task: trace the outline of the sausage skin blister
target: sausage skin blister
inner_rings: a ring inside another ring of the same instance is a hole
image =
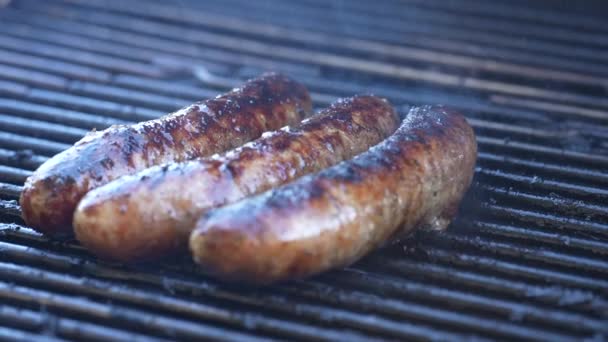
[[[477,149],[474,133],[463,116],[441,106],[413,108],[407,115],[398,130],[386,140],[354,158],[314,174],[307,175],[291,183],[210,211],[200,219],[190,238],[190,247],[194,260],[207,272],[225,280],[259,283],[267,283],[312,275],[330,269],[349,265],[369,252],[396,237],[406,234],[416,228],[445,229],[454,216],[459,203],[472,179]]]
[[[260,139],[221,155],[183,163],[154,167],[130,176],[122,177],[87,194],[79,204],[74,217],[74,226],[77,239],[92,252],[107,259],[130,262],[155,259],[174,251],[187,250],[188,238],[196,222],[205,211],[287,183],[306,174],[324,169],[363,152],[392,134],[400,124],[399,116],[387,101],[373,96],[359,96],[341,100],[295,127],[286,127],[280,130],[262,135]]]
[[[103,131],[89,133],[72,147],[53,157],[39,167],[26,181],[20,200],[25,222],[36,230],[49,235],[68,235],[72,233],[72,220],[75,208],[82,197],[89,191],[126,174],[131,174],[149,167],[173,161],[183,161],[206,156],[225,151],[257,138],[264,132],[300,122],[311,109],[311,101],[306,87],[279,74],[267,74],[252,80],[222,96],[192,105],[159,119],[132,125],[113,126]]]

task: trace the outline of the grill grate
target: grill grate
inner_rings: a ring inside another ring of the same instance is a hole
[[[600,341],[608,337],[608,162],[608,101],[605,94],[608,83],[608,25],[599,14],[604,5],[586,2],[586,8],[555,1],[553,10],[522,0],[505,2],[423,0],[338,1],[305,0],[300,2],[224,0],[195,1],[13,0],[0,9],[0,326],[1,340],[164,340],[171,339],[406,340],[519,339],[561,341],[586,339]],[[50,156],[66,148],[91,129],[154,118],[194,101],[213,96],[265,70],[280,70],[300,79],[311,88],[317,107],[352,93],[373,92],[387,97],[395,104],[447,103],[465,112],[477,132],[480,150],[474,183],[458,219],[445,234],[422,232],[402,243],[379,251],[354,266],[307,280],[256,289],[245,289],[208,279],[185,257],[135,269],[97,261],[75,242],[51,242],[23,225],[16,200],[27,175]]]

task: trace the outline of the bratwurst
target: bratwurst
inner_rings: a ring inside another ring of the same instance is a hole
[[[445,229],[455,214],[459,203],[472,179],[477,149],[474,133],[462,115],[440,106],[413,108],[407,115],[396,132],[386,140],[354,158],[314,174],[305,176],[291,183],[223,207],[212,210],[202,217],[190,237],[190,248],[195,261],[207,272],[225,280],[259,283],[266,283],[311,275],[333,268],[349,265],[373,249],[416,228]]]
[[[197,220],[206,210],[236,201],[291,181],[305,174],[321,170],[353,157],[390,136],[399,125],[399,117],[387,101],[373,96],[359,96],[338,101],[328,108],[294,128],[286,127],[280,130],[262,135],[262,138],[224,154],[189,162],[154,167],[130,176],[125,176],[89,192],[79,204],[74,217],[74,227],[77,239],[90,250],[99,256],[117,261],[130,262],[155,259],[174,251],[187,250],[188,239]]]
[[[125,125],[113,126],[103,131],[89,133],[72,147],[50,159],[42,165],[27,179],[20,200],[25,222],[36,230],[49,235],[63,235],[72,233],[72,220],[75,208],[82,197],[89,191],[126,174],[131,174],[152,166],[174,161],[178,162],[211,155],[239,146],[258,137],[264,132],[300,122],[311,110],[310,96],[304,86],[284,76],[276,74],[268,74],[247,82],[243,86],[216,98],[194,104],[162,118],[129,126]]]

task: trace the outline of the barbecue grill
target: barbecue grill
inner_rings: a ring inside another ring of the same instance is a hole
[[[308,0],[295,2],[228,0],[186,1],[16,0],[0,2],[0,327],[0,340],[247,340],[484,340],[601,341],[608,338],[608,96],[608,30],[603,3],[591,3],[463,0],[459,1],[421,0],[336,1]],[[446,233],[423,232],[372,254],[353,266],[309,279],[260,288],[248,288],[220,283],[202,274],[187,256],[163,260],[162,265],[129,267],[99,262],[75,241],[51,241],[23,225],[17,200],[25,178],[46,159],[71,145],[91,129],[151,119],[224,91],[266,70],[281,70],[308,85],[318,108],[340,97],[364,92],[385,96],[404,110],[409,105],[445,103],[463,111],[478,134],[479,156],[474,183],[463,204],[459,216]]]

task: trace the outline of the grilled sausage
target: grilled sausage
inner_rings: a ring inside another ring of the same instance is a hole
[[[195,104],[159,119],[132,125],[113,126],[103,131],[90,133],[72,147],[48,160],[26,181],[20,200],[25,222],[36,230],[49,235],[59,235],[70,234],[73,214],[78,202],[87,192],[120,176],[134,173],[148,167],[172,161],[182,161],[210,155],[239,146],[260,136],[263,132],[299,122],[311,108],[310,97],[305,87],[281,75],[268,74],[247,82],[244,86],[219,97]]]
[[[394,132],[399,124],[399,117],[387,101],[372,96],[361,96],[339,101],[316,116],[306,120],[296,128],[286,127],[276,132],[264,134],[260,139],[222,155],[184,163],[153,167],[131,176],[125,176],[90,192],[82,199],[75,213],[74,226],[77,239],[90,250],[102,257],[125,262],[130,262],[154,259],[173,251],[186,250],[189,236],[197,220],[204,211],[286,183],[305,174],[321,170],[350,158],[380,142]]]
[[[315,174],[307,175],[291,183],[229,205],[209,211],[198,223],[190,238],[190,246],[194,259],[206,271],[226,280],[265,283],[307,276],[326,270],[351,264],[373,249],[394,238],[410,232],[416,227],[445,229],[456,212],[459,202],[471,182],[476,156],[476,143],[473,131],[461,115],[442,107],[418,107],[410,111],[397,131],[388,139],[356,157]]]

